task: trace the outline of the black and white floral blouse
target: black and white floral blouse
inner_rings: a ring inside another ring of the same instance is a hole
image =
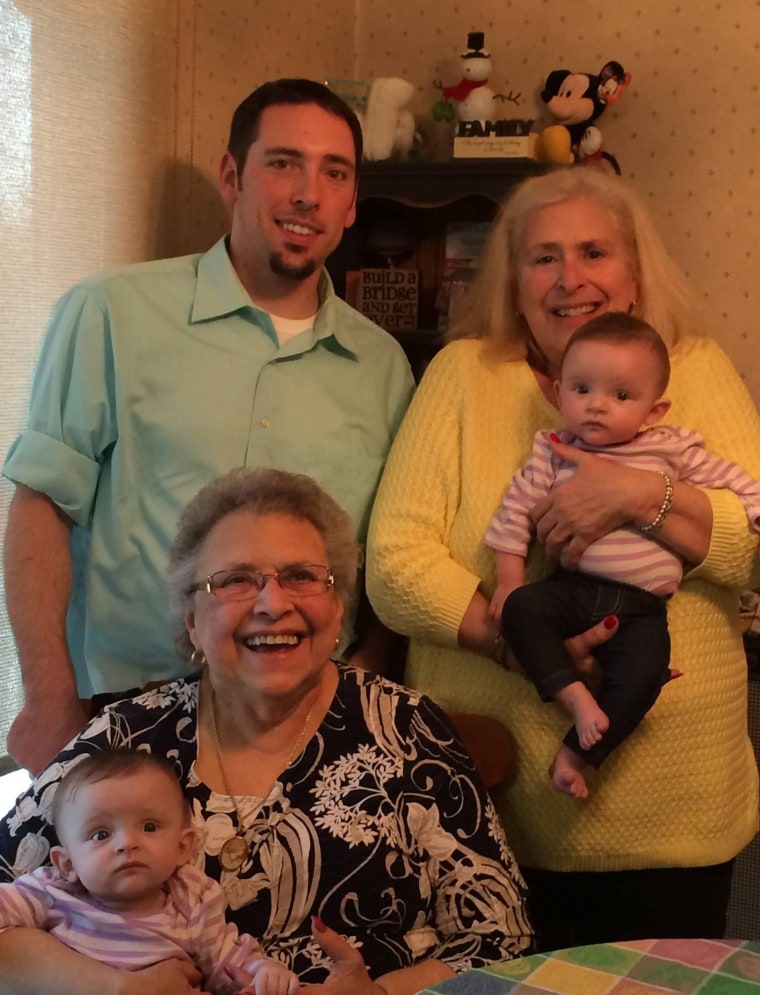
[[[171,758],[191,805],[199,842],[194,863],[220,882],[228,901],[228,919],[261,940],[268,953],[287,964],[307,984],[325,979],[329,961],[312,939],[310,917],[313,913],[359,948],[373,977],[429,957],[441,958],[456,971],[523,954],[530,945],[531,931],[524,910],[524,886],[493,807],[448,719],[430,700],[390,682],[347,667],[340,667],[340,681],[328,714],[299,757],[277,780],[266,799],[239,796],[237,802],[246,832],[250,856],[237,872],[223,871],[218,858],[221,846],[237,830],[231,799],[208,789],[195,774],[198,677],[183,680],[105,708],[38,778],[0,825],[0,879],[9,880],[46,862],[55,836],[49,821],[53,794],[67,767],[85,754],[109,748],[142,748]]]

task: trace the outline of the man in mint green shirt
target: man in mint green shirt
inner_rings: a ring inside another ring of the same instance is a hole
[[[231,233],[204,254],[129,266],[77,284],[55,306],[33,385],[28,425],[9,450],[3,473],[17,484],[6,533],[6,595],[24,677],[25,705],[9,734],[9,750],[21,764],[36,772],[83,726],[88,715],[79,697],[170,678],[190,669],[174,652],[164,581],[167,554],[181,509],[209,479],[237,465],[265,465],[310,474],[353,516],[359,541],[364,543],[371,504],[387,452],[410,398],[413,380],[402,350],[392,338],[336,297],[323,264],[355,217],[356,168],[361,156],[361,135],[354,115],[332,92],[312,81],[282,80],[259,87],[234,113],[229,145],[220,165],[220,191],[232,210]],[[350,621],[343,642],[353,639]]]

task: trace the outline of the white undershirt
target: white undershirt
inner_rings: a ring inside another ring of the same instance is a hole
[[[302,332],[309,329],[313,326],[316,314],[306,318],[296,319],[290,319],[274,314],[270,312],[270,318],[277,334],[279,344],[282,345]]]

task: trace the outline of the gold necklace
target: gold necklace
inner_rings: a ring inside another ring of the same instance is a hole
[[[234,835],[228,838],[221,846],[219,855],[220,863],[225,871],[235,872],[242,866],[248,853],[249,847],[244,835],[245,831],[242,818],[232,790],[223,760],[220,738],[217,725],[214,688],[210,685],[210,706],[211,722],[218,764],[226,793],[227,793],[235,814],[237,828]],[[284,770],[288,769],[300,751],[315,705],[314,701],[309,709],[299,734],[287,758]],[[277,778],[276,777],[265,796],[269,794]]]

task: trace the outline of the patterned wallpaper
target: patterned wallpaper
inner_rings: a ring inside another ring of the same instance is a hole
[[[632,75],[632,84],[598,122],[608,148],[651,203],[670,250],[701,292],[715,334],[741,371],[756,401],[760,403],[760,365],[755,344],[760,310],[760,141],[757,113],[760,52],[760,0],[632,1],[612,6],[604,0],[586,0],[582,5],[560,0],[441,0],[279,0],[179,0],[177,152],[180,160],[179,215],[175,251],[204,247],[223,229],[223,213],[215,191],[216,167],[233,107],[254,86],[277,75],[354,77],[369,80],[378,75],[403,75],[417,86],[413,109],[422,120],[438,97],[432,80],[454,85],[460,79],[458,58],[470,30],[484,30],[494,66],[490,84],[497,92],[521,92],[520,107],[510,106],[510,116],[533,117],[550,124],[537,95],[546,76],[555,67],[596,73],[607,60],[618,59]]]

